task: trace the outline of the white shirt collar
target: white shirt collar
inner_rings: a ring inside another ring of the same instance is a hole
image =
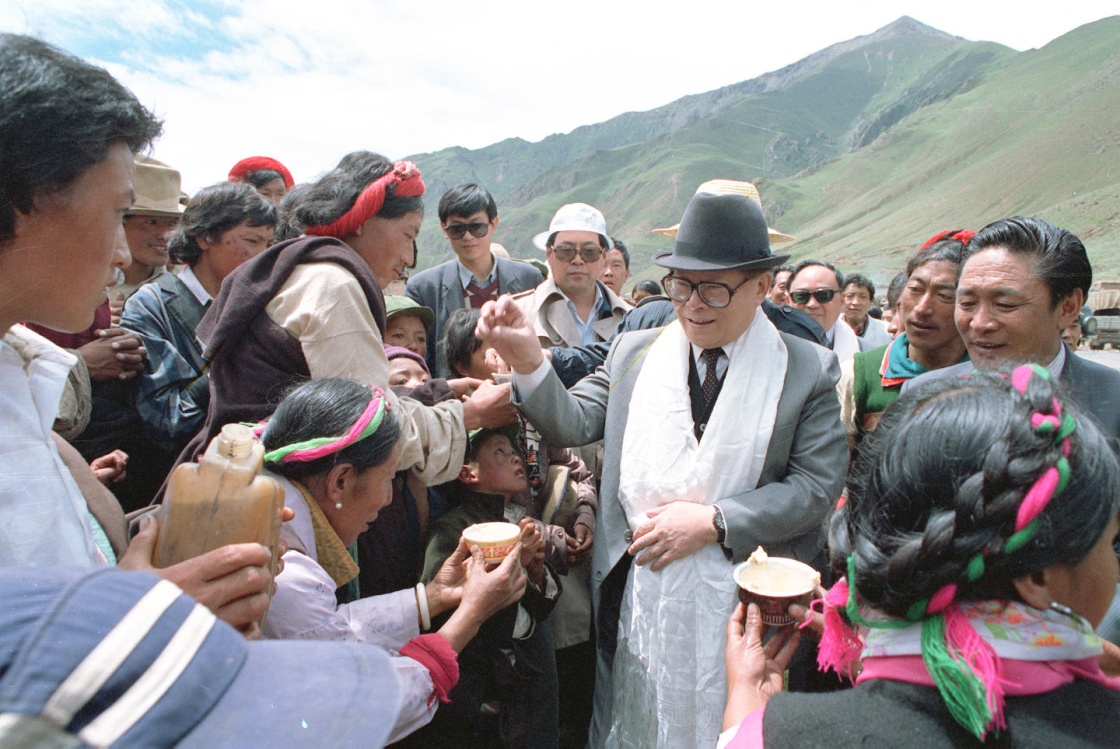
[[[830,347],[834,345],[836,336],[837,329],[837,325],[842,321],[839,317],[832,327],[825,333],[828,343]]]
[[[205,305],[210,302],[213,298],[202,285],[190,266],[186,266],[178,275],[179,279],[195,297],[201,305]]]
[[[731,342],[722,346],[724,353],[716,363],[717,374],[720,378],[725,374],[731,358],[736,350],[742,345],[745,339],[747,330],[737,338]],[[701,355],[705,349],[697,345],[690,342],[690,345],[697,368],[697,372],[702,383],[706,372],[706,365],[703,360]],[[760,308],[756,308],[755,314],[764,314]]]
[[[493,282],[496,277],[497,263],[497,258],[491,255],[492,264],[489,272],[483,279],[477,279],[469,269],[456,257],[459,278],[464,290],[468,286],[473,278],[480,287],[487,287]]]
[[[1046,365],[1046,369],[1055,380],[1059,379],[1066,361],[1066,343],[1060,342],[1058,354]]]

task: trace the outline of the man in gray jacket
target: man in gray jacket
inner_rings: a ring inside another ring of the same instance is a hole
[[[515,402],[551,441],[575,445],[605,439],[604,471],[591,574],[598,649],[595,710],[589,743],[664,746],[712,745],[720,731],[724,694],[721,633],[735,601],[732,567],[761,545],[774,554],[821,563],[821,523],[841,493],[848,456],[834,388],[840,372],[833,352],[779,332],[758,309],[770,286],[770,270],[789,258],[771,254],[762,208],[742,196],[698,193],[688,205],[672,250],[655,254],[654,262],[671,270],[663,283],[676,308],[677,320],[663,329],[621,334],[602,366],[567,392],[544,358],[530,320],[508,297],[484,306],[478,331],[514,368]]]

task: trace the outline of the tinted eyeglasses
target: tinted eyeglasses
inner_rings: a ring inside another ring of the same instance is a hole
[[[450,224],[444,227],[444,231],[449,238],[455,240],[462,239],[468,231],[474,238],[480,238],[486,235],[489,230],[490,224],[483,222],[476,222],[474,223],[465,223]]]
[[[577,248],[573,246],[565,245],[552,247],[552,251],[558,260],[566,263],[570,262],[574,259],[577,252],[585,263],[591,263],[599,261],[604,253],[602,247],[587,247]]]
[[[800,290],[788,292],[790,297],[794,304],[801,305],[807,304],[811,296],[820,304],[826,304],[832,301],[835,296],[841,290],[833,288],[822,288],[814,290]]]
[[[695,290],[706,305],[715,308],[720,308],[728,306],[734,293],[755,278],[750,276],[737,286],[733,288],[725,284],[716,282],[703,282],[695,284],[683,278],[669,275],[663,278],[661,284],[666,293],[672,300],[683,303],[688,301]]]

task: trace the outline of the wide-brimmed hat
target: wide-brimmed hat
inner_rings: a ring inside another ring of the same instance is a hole
[[[605,218],[600,210],[590,205],[583,203],[571,203],[563,206],[556,212],[547,231],[535,235],[532,241],[537,248],[543,251],[547,249],[549,239],[555,234],[562,231],[586,231],[598,234],[605,240],[608,249],[614,249],[613,242],[607,232]]]
[[[186,208],[180,200],[181,190],[181,177],[179,171],[153,159],[137,160],[133,183],[135,196],[134,202],[127,212],[129,215],[179,217]]]
[[[724,179],[714,179],[701,184],[696,191],[697,193],[704,192],[717,195],[724,194],[741,194],[756,202],[761,206],[761,198],[755,185],[749,182]],[[796,240],[793,236],[768,227],[769,240],[771,244],[787,243]],[[679,224],[668,227],[653,229],[653,233],[675,238],[678,230]]]
[[[249,641],[172,584],[152,574],[105,568],[92,572],[55,568],[0,569],[0,745],[97,746],[260,747],[381,746],[393,728],[402,699],[396,674],[385,651],[363,642]]]
[[[434,311],[426,306],[421,305],[409,297],[397,295],[385,295],[386,315],[387,320],[399,314],[406,314],[413,315],[421,319],[427,329],[430,330],[434,322]]]
[[[652,259],[655,264],[669,269],[702,271],[739,269],[746,270],[761,270],[771,268],[788,261],[790,254],[773,255],[770,251],[766,220],[760,205],[740,194],[722,194],[698,193],[690,200],[678,228],[673,250],[656,253]]]

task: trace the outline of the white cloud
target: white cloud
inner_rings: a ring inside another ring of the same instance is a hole
[[[532,140],[747,79],[781,67],[833,43],[871,32],[905,14],[945,31],[972,39],[991,39],[1019,49],[1041,45],[1062,32],[1110,13],[1109,3],[1095,2],[1047,6],[1029,13],[1008,13],[1004,4],[973,2],[874,2],[806,8],[800,2],[758,5],[722,0],[657,8],[647,3],[571,0],[561,5],[497,0],[469,5],[443,0],[414,3],[310,2],[306,0],[187,2],[180,0],[14,0],[0,9],[0,29],[36,34],[89,58],[99,59],[166,119],[166,133],[156,148],[157,157],[181,168],[188,191],[222,178],[231,164],[247,155],[262,153],[282,159],[300,179],[310,179],[351,149],[370,148],[394,157],[456,145],[477,148],[514,135]]]

